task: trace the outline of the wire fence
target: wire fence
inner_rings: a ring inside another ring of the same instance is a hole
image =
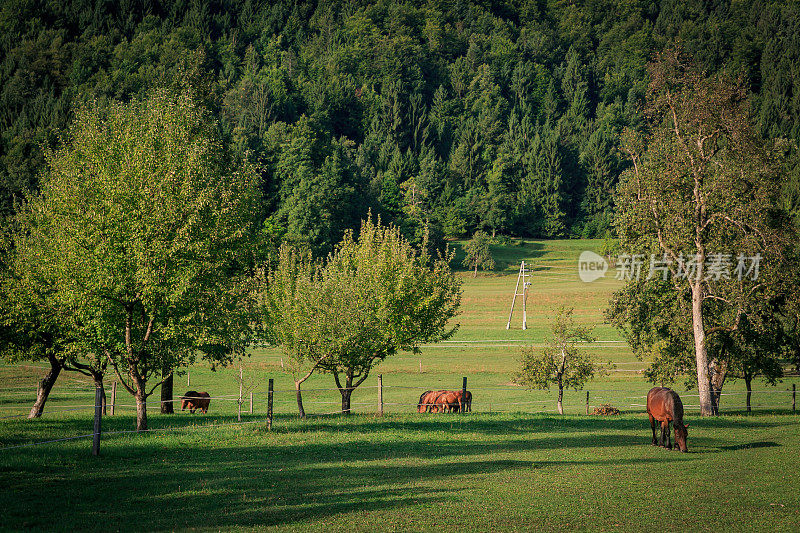
[[[205,415],[180,413],[193,418],[193,423],[152,429],[146,432],[192,430],[217,427],[268,423],[271,428],[272,416],[296,415],[298,411],[297,391],[293,388],[274,388],[271,395],[264,387],[255,387],[240,394],[226,394],[210,396],[209,411],[217,413],[205,423],[195,423]],[[468,387],[472,396],[471,411],[475,413],[557,413],[557,390],[529,390],[515,385]],[[392,385],[384,383],[381,375],[376,385],[364,384],[354,389],[349,406],[350,413],[371,414],[411,413],[419,411],[422,393],[440,388],[415,385]],[[622,412],[645,412],[648,389],[604,389],[564,390],[561,407],[565,414],[589,415],[597,408],[611,406]],[[796,412],[796,386],[792,383],[792,388],[725,392],[720,395],[719,405],[720,413],[750,410],[783,410]],[[54,394],[48,401],[41,418],[58,420],[68,413],[75,418],[77,412],[84,412],[90,420],[93,414],[102,412],[95,403],[86,402],[96,393],[93,386],[82,391],[70,389]],[[302,403],[308,418],[336,415],[343,413],[342,392],[339,388],[315,388],[302,389]],[[20,396],[24,392],[16,388],[0,389],[0,423],[28,416],[35,396],[29,393],[30,405],[8,405],[9,401],[20,402],[8,396],[9,391]],[[135,402],[106,396],[105,417],[135,416],[138,407]],[[40,441],[5,445],[0,441],[0,451],[95,437],[99,438],[99,433],[84,433],[78,435]],[[684,408],[690,417],[700,408],[698,392],[681,392]],[[164,402],[157,400],[146,403],[147,412],[160,411],[162,403],[172,403],[176,412],[183,398],[178,397]],[[103,438],[142,432],[137,430],[102,431]],[[242,413],[248,419],[242,422]],[[228,416],[237,418],[226,421]]]
[[[542,405],[556,401],[557,390],[531,390],[518,386],[469,386],[473,396],[473,411],[504,412],[520,410],[518,406]],[[418,407],[419,394],[434,387],[415,385],[364,385],[351,389],[354,393],[350,402],[351,411],[370,413],[379,408],[378,396],[382,397],[384,412],[393,412],[389,407],[397,407],[399,412]],[[625,389],[598,389],[564,390],[563,403],[565,410],[577,414],[585,410],[587,394],[590,408],[605,404],[611,404],[622,411],[643,410],[649,387],[637,390]],[[720,402],[721,411],[746,409],[745,400],[749,394],[751,409],[792,409],[796,404],[796,393],[792,388],[764,390],[722,392]],[[51,394],[41,416],[55,416],[62,411],[93,410],[95,405],[82,400],[93,400],[94,386],[83,391],[61,391]],[[231,411],[218,403],[226,402],[235,408],[241,405],[244,412],[250,412],[251,402],[254,412],[267,404],[267,389],[260,386],[246,393],[240,398],[236,393],[210,396],[214,410]],[[7,389],[0,389],[0,420],[28,415],[35,399],[35,393],[19,391],[10,396]],[[316,406],[342,405],[340,388],[315,388],[301,389],[303,406]],[[296,390],[292,388],[275,388],[274,406],[288,406],[289,410],[297,406]],[[137,405],[127,392],[115,399],[106,392],[106,408],[113,406],[115,410],[136,409]],[[182,400],[181,396],[165,401],[150,396],[146,405],[147,411],[161,411],[161,404],[172,403],[177,411]],[[698,392],[680,392],[685,410],[699,409]]]

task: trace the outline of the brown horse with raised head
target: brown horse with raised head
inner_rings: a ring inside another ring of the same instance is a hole
[[[683,406],[679,395],[671,389],[663,387],[654,387],[647,394],[647,412],[649,416],[652,432],[652,444],[663,446],[669,449],[673,449],[670,440],[670,422],[674,426],[676,447],[682,452],[688,451],[686,440],[688,436],[687,429],[688,425],[683,423]],[[659,440],[657,443],[655,433],[656,421],[661,422],[661,431]]]

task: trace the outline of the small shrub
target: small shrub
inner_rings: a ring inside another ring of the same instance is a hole
[[[606,416],[615,415],[619,415],[620,411],[614,407],[609,404],[603,404],[597,408],[596,406],[592,412],[592,415]]]

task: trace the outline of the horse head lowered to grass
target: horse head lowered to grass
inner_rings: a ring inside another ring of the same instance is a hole
[[[683,406],[680,398],[676,392],[668,388],[662,387],[654,387],[647,394],[647,411],[650,420],[652,432],[652,444],[664,446],[668,449],[673,449],[670,440],[670,422],[674,426],[676,447],[682,452],[687,452],[687,426],[683,421]],[[661,422],[661,431],[659,440],[657,443],[655,433],[656,421]]]
[[[196,410],[200,410],[203,414],[207,413],[210,402],[210,396],[207,392],[187,391],[185,395],[181,396],[181,410],[188,408],[192,415]]]

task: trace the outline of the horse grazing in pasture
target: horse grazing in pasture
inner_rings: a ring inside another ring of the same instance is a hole
[[[423,392],[419,399],[418,406],[418,413],[431,412],[440,412],[441,405],[437,401],[446,391],[442,390],[432,391],[431,390]]]
[[[436,412],[438,408],[436,403],[436,399],[445,391],[441,390],[435,391],[424,391],[420,397],[418,405],[418,413],[429,412]]]
[[[461,403],[460,396],[456,391],[442,391],[435,400],[435,404],[438,408],[438,412],[442,413],[449,412],[459,412]]]
[[[182,411],[187,408],[192,414],[199,409],[203,414],[207,413],[210,402],[210,396],[207,392],[187,391],[181,398]]]
[[[652,432],[652,444],[664,446],[668,449],[673,449],[670,440],[670,422],[674,426],[676,447],[682,452],[687,452],[687,426],[683,421],[683,406],[679,395],[671,389],[662,387],[654,387],[647,394],[647,412],[649,416]],[[661,422],[661,431],[658,443],[655,435],[656,421]]]
[[[429,412],[436,412],[440,413],[451,412],[459,412],[463,409],[465,411],[471,411],[471,405],[472,397],[471,392],[467,391],[465,399],[461,390],[455,391],[440,390],[436,391],[426,391],[419,396],[418,409],[418,413]]]
[[[428,402],[428,397],[434,392],[429,390],[424,392],[420,396],[418,404],[418,412],[420,413],[429,412],[431,407],[431,406]]]

